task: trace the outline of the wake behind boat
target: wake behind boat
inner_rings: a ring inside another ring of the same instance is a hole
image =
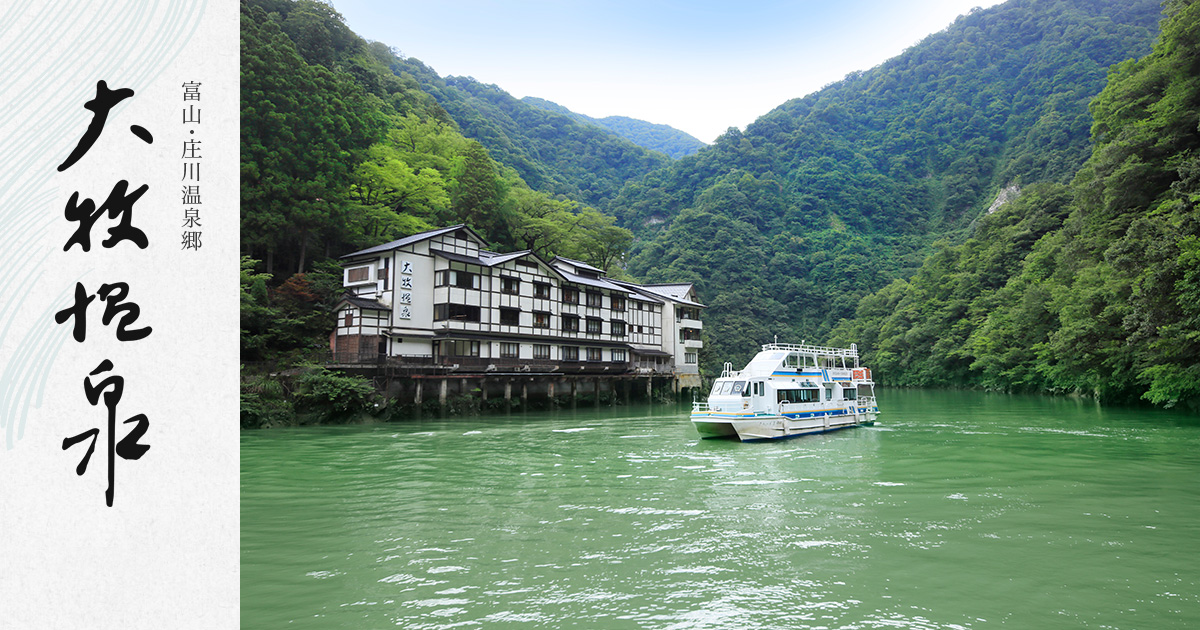
[[[725,363],[721,377],[716,380],[706,402],[694,402],[691,420],[703,438],[735,436],[742,440],[774,439],[829,431],[874,422],[878,412],[869,368],[859,367],[857,347],[853,343],[849,349],[774,343],[762,345],[762,350],[740,371],[732,371],[732,363]]]

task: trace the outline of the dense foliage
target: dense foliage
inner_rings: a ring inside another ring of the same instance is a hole
[[[397,58],[392,67],[403,76],[415,77],[460,126],[464,135],[480,142],[497,161],[513,169],[533,189],[552,194],[560,194],[604,209],[627,181],[667,165],[671,161],[664,155],[644,148],[604,128],[578,121],[571,116],[538,108],[517,99],[495,85],[484,84],[468,77],[441,77],[418,60]]]
[[[915,272],[937,239],[961,241],[1001,188],[1044,182],[1066,183],[1090,154],[1088,101],[1103,88],[1108,65],[1148,53],[1160,13],[1156,0],[1014,0],[990,9],[975,10],[890,61],[778,107],[742,131],[731,129],[711,146],[625,187],[612,209],[638,237],[628,271],[649,281],[694,280],[708,304],[703,367],[742,361],[761,343],[772,340],[822,340],[840,319],[854,316],[859,299]]]
[[[861,339],[884,382],[908,385],[953,384],[1011,390],[1082,392],[1106,399],[1145,399],[1165,405],[1200,402],[1200,221],[1196,213],[1200,183],[1200,4],[1184,1],[1168,1],[1160,39],[1151,55],[1113,67],[1106,88],[1092,102],[1094,151],[1070,185],[1029,188],[1015,201],[983,220],[974,236],[959,246],[943,246],[908,283],[899,281],[860,302],[856,318],[839,326],[834,338]]]
[[[581,122],[600,126],[642,147],[665,154],[672,158],[678,158],[693,154],[706,145],[691,135],[667,125],[650,123],[645,121],[623,116],[610,116],[598,119],[574,112],[556,103],[540,98],[527,96],[520,100],[541,109],[566,115]]]

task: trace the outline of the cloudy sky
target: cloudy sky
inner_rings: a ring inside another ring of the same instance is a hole
[[[709,143],[730,126],[743,127],[784,101],[811,93],[853,71],[871,68],[940,30],[976,6],[993,6],[998,0],[692,0],[421,0],[332,0],[352,30],[370,40],[381,41],[429,65],[442,76],[468,76],[496,85],[517,97],[538,96],[592,117],[619,115],[668,124]]]

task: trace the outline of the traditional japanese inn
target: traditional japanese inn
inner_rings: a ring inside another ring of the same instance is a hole
[[[701,347],[701,308],[692,284],[641,285],[607,278],[605,271],[579,261],[560,257],[547,261],[528,250],[503,254],[486,251],[484,240],[468,226],[456,225],[407,237],[343,256],[343,283],[347,293],[337,306],[338,324],[330,339],[334,366],[381,375],[412,377],[415,401],[420,404],[425,383],[438,386],[437,394],[444,403],[448,391],[513,396],[514,384],[520,396],[539,395],[575,395],[581,390],[599,397],[601,391],[628,396],[630,388],[669,387],[672,392],[699,387],[698,352]]]

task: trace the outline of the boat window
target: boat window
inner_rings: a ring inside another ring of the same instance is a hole
[[[785,361],[785,366],[789,368],[794,368],[798,366],[798,355],[794,354],[788,354]]]
[[[844,399],[849,400],[855,400],[857,391],[854,387],[843,387],[843,395]]]
[[[783,403],[798,403],[819,402],[819,389],[782,389],[777,391],[778,402]]]
[[[715,381],[710,392],[710,396],[714,395],[718,395],[721,388],[724,383],[721,381]]]
[[[737,381],[733,383],[733,387],[730,393],[736,395],[740,395],[743,391],[745,387],[746,381]]]
[[[834,386],[832,383],[827,383],[824,387],[825,391],[825,395],[824,399],[828,401],[833,400],[833,396]]]

